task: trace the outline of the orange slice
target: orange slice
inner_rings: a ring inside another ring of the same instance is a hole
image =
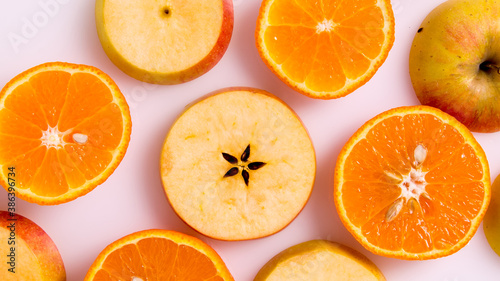
[[[351,1],[335,0],[331,1],[287,0],[264,0],[261,6],[255,35],[257,47],[260,55],[269,68],[282,80],[291,87],[305,95],[315,98],[326,99],[338,98],[347,95],[367,82],[371,78],[386,59],[394,41],[394,18],[391,5],[389,0],[359,0]]]
[[[428,259],[450,255],[465,246],[477,230],[488,206],[491,192],[488,163],[484,152],[468,129],[451,116],[435,108],[424,106],[394,108],[381,114],[364,124],[350,139],[340,153],[335,170],[334,195],[337,210],[344,225],[364,247],[376,254],[403,259]]]
[[[128,280],[133,281],[160,280],[170,280],[215,281],[234,280],[220,256],[208,245],[194,237],[174,231],[162,230],[145,230],[124,237],[107,246],[98,256],[90,268],[84,280],[85,281]]]
[[[108,75],[92,66],[56,62],[43,64],[30,69],[16,76],[0,91],[0,182],[4,188],[14,187],[17,197],[30,202],[53,205],[70,201],[89,192],[108,178],[122,160],[129,143],[131,128],[131,122],[127,103],[117,86]]]

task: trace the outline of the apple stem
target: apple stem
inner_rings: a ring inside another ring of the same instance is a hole
[[[484,68],[489,69],[495,69],[498,74],[500,74],[500,66],[494,63],[488,62],[486,63],[484,63],[481,65],[484,70]]]

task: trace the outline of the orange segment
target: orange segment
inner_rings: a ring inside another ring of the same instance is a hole
[[[110,103],[97,112],[92,116],[85,119],[77,125],[73,127],[73,132],[83,134],[89,136],[89,142],[95,147],[99,149],[112,151],[119,146],[123,132],[123,122],[121,112],[117,104],[113,103]],[[68,142],[72,141],[68,134]]]
[[[50,197],[56,197],[67,192],[69,188],[65,177],[62,170],[61,166],[57,157],[57,151],[55,147],[50,147],[47,151],[44,158],[41,162],[40,166],[35,174],[30,188],[31,192],[37,195],[45,196]]]
[[[38,127],[42,130],[46,130],[48,125],[46,120],[45,115],[40,106],[37,100],[36,94],[32,87],[30,83],[24,83],[13,89],[11,94],[5,99],[4,106],[12,112],[15,112],[20,117]]]
[[[367,58],[360,52],[353,47],[346,39],[340,37],[339,34],[331,34],[331,44],[333,47],[333,51],[337,54],[349,54],[344,56],[338,56],[339,61],[342,66],[343,72],[347,78],[353,80],[362,75],[368,70],[372,62]]]
[[[66,99],[68,84],[71,74],[65,71],[44,71],[33,75],[29,79],[29,83],[35,94],[36,100],[40,105],[47,123],[51,127],[56,127],[61,111]]]
[[[15,179],[16,196],[25,193],[27,189],[31,186],[32,179],[38,170],[42,161],[47,151],[47,148],[43,146],[39,146],[32,151],[28,151],[10,161],[2,162],[3,163],[8,163],[2,167],[2,175],[7,175],[12,171],[9,171],[9,167],[15,167],[15,171],[23,171],[21,174],[16,172]],[[9,186],[5,183],[1,184],[6,188]]]
[[[339,155],[335,171],[334,194],[336,207],[343,223],[359,242],[369,250],[380,255],[405,259],[428,259],[449,255],[459,250],[471,239],[482,220],[490,199],[490,184],[488,163],[485,154],[468,129],[452,117],[442,111],[426,106],[416,106],[392,109],[377,116],[363,125],[349,140]]]
[[[315,98],[328,99],[337,98],[347,95],[367,82],[375,73],[387,57],[394,41],[394,18],[390,1],[362,0],[350,1],[340,0],[328,1],[306,0],[264,0],[261,5],[255,34],[257,47],[261,57],[270,69],[283,81],[291,87],[303,94]]]
[[[283,0],[275,0],[273,5],[270,7],[270,11],[268,21],[271,26],[284,26],[282,25],[307,27],[315,30],[316,20],[311,16],[309,14],[305,13],[302,7],[298,6],[297,2],[293,1]]]
[[[230,281],[234,280],[221,258],[212,248],[197,238],[174,231],[162,230],[145,230],[124,237],[107,246],[99,255],[88,271],[84,281],[119,280],[132,280],[137,281],[144,280],[185,280],[202,281],[206,280],[217,281]]]
[[[95,67],[58,62],[39,65],[14,77],[0,92],[0,182],[5,188],[9,188],[8,181],[9,168],[15,168],[17,197],[40,204],[57,204],[70,201],[89,192],[108,178],[121,161],[127,148],[130,137],[131,124],[128,106],[122,94],[111,78]]]
[[[93,115],[108,103],[112,102],[113,98],[109,85],[106,85],[102,79],[90,73],[75,73],[67,86],[68,95],[65,106],[61,115],[62,115],[58,125],[62,132],[75,126],[85,119]]]
[[[19,137],[33,139],[40,139],[42,136],[42,132],[39,127],[27,121],[8,109],[0,110],[0,134],[5,135],[17,136]]]
[[[273,60],[280,64],[284,63],[288,59],[294,54],[300,54],[300,51],[309,50],[306,48],[313,48],[315,45],[314,29],[300,26],[270,26],[264,34],[266,44],[271,51],[270,54]],[[287,41],[292,42],[296,40],[303,43],[301,45],[291,44],[281,44],[280,41]],[[292,57],[291,60],[296,61],[297,59]],[[313,42],[308,44],[310,40]]]
[[[348,19],[354,16],[358,13],[363,10],[377,5],[377,0],[351,0],[347,1],[343,0],[337,0],[335,1],[322,1],[325,2],[330,2],[336,6],[335,12],[333,18],[336,21],[340,22],[346,19]]]
[[[90,145],[83,147],[77,144],[67,144],[64,148],[70,158],[75,166],[81,171],[87,180],[90,180],[98,176],[104,172],[107,167],[113,160],[113,156],[111,152],[107,151],[101,150]]]
[[[0,162],[6,162],[14,160],[14,159],[34,150],[40,146],[41,142],[40,140],[32,139],[26,139],[11,135],[0,135]],[[15,146],[11,145],[16,142]]]

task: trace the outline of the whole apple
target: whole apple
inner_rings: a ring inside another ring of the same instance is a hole
[[[66,274],[64,264],[61,256],[56,246],[53,241],[43,229],[31,220],[21,215],[5,211],[0,211],[0,254],[4,259],[0,265],[0,280],[5,281],[17,281],[21,280],[40,281],[66,281]]]
[[[409,67],[412,84],[418,98],[422,104],[436,107],[452,115],[472,131],[479,132],[495,132],[500,130],[500,22],[498,16],[500,12],[500,2],[483,0],[448,0],[429,13],[420,26],[414,38],[411,48],[409,59]]]

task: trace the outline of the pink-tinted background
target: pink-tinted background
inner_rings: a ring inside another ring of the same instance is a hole
[[[489,247],[481,227],[467,246],[452,256],[428,261],[406,261],[376,256],[365,250],[348,232],[341,223],[336,212],[332,195],[332,173],[338,153],[349,137],[366,121],[377,114],[394,107],[419,104],[412,89],[408,72],[408,54],[413,37],[423,19],[441,0],[392,0],[396,23],[396,40],[387,60],[374,77],[365,85],[348,96],[337,100],[316,100],[300,95],[287,87],[267,69],[257,53],[254,40],[255,24],[260,4],[260,0],[234,0],[235,25],[232,40],[225,55],[218,65],[202,77],[182,85],[164,86],[145,84],[127,76],[113,65],[102,50],[96,32],[94,17],[94,1],[78,0],[26,0],[22,1],[3,1],[0,5],[0,88],[17,74],[38,64],[51,61],[63,61],[93,65],[108,73],[116,82],[126,97],[131,109],[133,128],[129,149],[121,164],[106,182],[87,195],[76,200],[59,206],[40,206],[17,200],[17,211],[39,224],[55,241],[64,260],[69,281],[82,280],[88,268],[102,249],[111,242],[130,233],[146,229],[157,228],[177,230],[200,238],[216,249],[226,263],[236,280],[241,281],[252,280],[257,272],[270,258],[287,247],[312,239],[327,239],[345,244],[363,253],[381,269],[388,280],[414,281],[419,280],[437,281],[498,280],[500,273],[500,258]],[[281,98],[296,111],[309,131],[317,153],[317,178],[311,198],[302,212],[289,226],[273,236],[250,241],[228,242],[209,239],[192,230],[176,216],[165,198],[160,180],[159,159],[163,140],[174,119],[182,110],[185,105],[211,91],[228,86],[249,86],[267,90]],[[474,134],[489,158],[492,180],[500,173],[500,133]],[[0,188],[0,210],[7,209],[7,192]],[[23,43],[13,45],[10,40],[13,35],[23,37]],[[50,9],[44,8],[48,2],[57,3]],[[27,30],[26,25],[34,24],[35,29]]]

